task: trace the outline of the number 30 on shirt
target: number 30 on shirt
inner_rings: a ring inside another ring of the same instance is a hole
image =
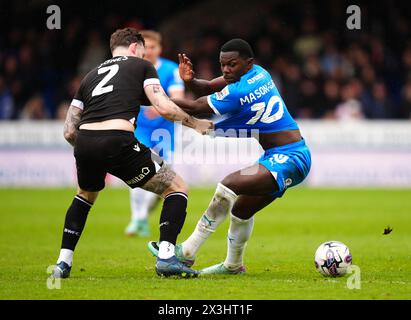
[[[251,111],[255,111],[256,112],[255,116],[250,119],[246,124],[252,125],[260,121],[264,123],[271,123],[280,119],[281,119],[284,113],[284,108],[282,100],[277,96],[272,96],[268,102],[268,105],[264,102],[255,103],[250,107]],[[278,103],[278,110],[275,114],[271,114],[274,106]]]

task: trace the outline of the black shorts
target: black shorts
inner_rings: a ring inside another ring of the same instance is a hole
[[[74,154],[76,161],[78,184],[81,189],[87,191],[99,191],[103,189],[105,185],[105,175],[109,173],[119,178],[132,188],[140,187],[146,183],[161,167],[163,162],[159,156],[151,152],[151,150],[137,140],[131,132],[119,130],[79,130],[76,140],[74,150]]]

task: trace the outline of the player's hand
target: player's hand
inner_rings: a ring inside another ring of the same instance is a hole
[[[147,118],[152,120],[153,119],[158,118],[160,115],[158,111],[153,107],[151,106],[147,106],[144,110],[144,114]]]
[[[214,128],[214,124],[212,121],[205,119],[196,119],[196,124],[194,129],[198,132],[203,135],[210,133]]]
[[[194,79],[194,75],[193,66],[191,60],[184,54],[178,54],[179,62],[179,72],[181,79],[185,82],[189,82],[193,80]]]

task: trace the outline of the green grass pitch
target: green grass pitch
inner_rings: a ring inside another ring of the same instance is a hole
[[[0,189],[0,299],[236,299],[411,299],[411,190],[362,190],[312,189],[302,187],[289,190],[285,196],[257,214],[253,234],[248,244],[245,256],[246,274],[238,276],[206,276],[195,279],[164,279],[157,276],[154,269],[154,259],[146,249],[148,239],[128,238],[124,236],[123,231],[129,219],[129,194],[127,189],[107,189],[103,191],[89,216],[85,230],[76,250],[71,278],[61,281],[61,289],[47,289],[47,266],[54,264],[58,255],[65,212],[73,197],[75,189]],[[318,244],[328,240],[340,240],[351,248],[354,264],[361,268],[361,289],[347,289],[348,275],[341,278],[323,278],[314,268],[313,257]],[[200,268],[223,261],[226,251],[227,220],[201,249],[195,267]],[[213,194],[213,189],[191,189],[187,220],[178,240],[183,240],[190,234]],[[158,238],[159,205],[150,220],[153,232],[152,240]],[[389,235],[382,235],[387,225],[394,229]]]

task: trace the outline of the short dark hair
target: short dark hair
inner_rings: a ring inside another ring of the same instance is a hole
[[[237,38],[227,41],[221,48],[221,52],[231,52],[233,51],[238,52],[241,57],[248,58],[254,58],[254,54],[252,49],[248,42],[242,39]]]
[[[113,52],[115,48],[119,47],[120,46],[124,46],[128,47],[130,44],[134,43],[138,43],[143,45],[144,47],[145,43],[143,36],[139,33],[137,29],[133,28],[126,28],[122,29],[118,29],[111,35],[110,42],[110,46],[111,52]]]

